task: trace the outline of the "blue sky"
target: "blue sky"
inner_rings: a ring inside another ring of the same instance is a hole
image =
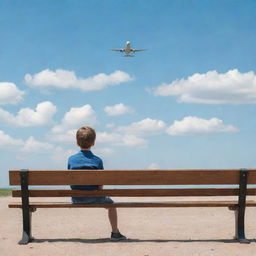
[[[255,168],[255,148],[253,143],[256,138],[255,104],[256,100],[256,28],[256,1],[222,0],[180,0],[166,1],[138,0],[48,1],[8,1],[2,0],[0,6],[0,187],[6,187],[8,183],[8,170],[24,168],[37,169],[66,169],[66,158],[78,150],[75,144],[74,132],[83,125],[93,126],[97,132],[97,142],[93,151],[102,158],[106,169],[165,168],[235,168],[248,167]],[[121,53],[109,51],[113,48],[122,48],[129,39],[134,48],[146,48],[148,51],[137,53],[134,58],[123,57]]]

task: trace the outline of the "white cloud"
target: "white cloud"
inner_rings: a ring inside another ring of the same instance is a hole
[[[89,124],[89,125],[98,123],[97,122],[96,118],[96,114],[91,105],[87,104],[81,107],[74,107],[69,110],[65,115],[62,121],[62,125],[64,125],[70,127],[77,127],[77,126]]]
[[[135,135],[130,134],[122,136],[122,140],[117,144],[121,145],[134,147],[138,146],[142,146],[142,147],[146,146],[148,142],[144,139],[137,136]]]
[[[85,105],[81,107],[76,107],[70,108],[70,110],[66,113],[65,114],[62,120],[58,125],[54,126],[48,136],[55,141],[64,142],[71,142],[75,143],[75,136],[77,129],[78,129],[82,126],[94,125],[98,123],[96,116],[96,113],[92,107],[88,104]]]
[[[61,128],[61,125],[60,125],[53,127],[53,129],[47,135],[48,138],[54,141],[59,142],[69,143],[76,144],[76,133],[77,129],[73,129],[67,130]]]
[[[239,129],[231,125],[225,125],[221,119],[216,118],[212,118],[208,120],[199,118],[197,117],[189,116],[184,118],[180,121],[174,121],[174,123],[169,127],[166,130],[168,134],[174,136],[195,135],[200,135],[213,133],[226,132],[235,132],[239,131]]]
[[[27,140],[23,141],[23,145],[16,150],[20,153],[16,156],[16,159],[20,160],[24,160],[28,159],[31,155],[31,154],[35,154],[38,156],[44,155],[46,156],[48,160],[52,160],[53,162],[60,163],[65,166],[67,161],[68,157],[76,153],[77,153],[78,150],[69,149],[65,149],[60,146],[56,146],[47,142],[39,141],[37,141],[34,137],[30,136]]]
[[[182,79],[174,81],[169,84],[164,84],[153,89],[153,93],[156,95],[165,96],[178,96],[178,101],[181,102],[200,103],[207,104],[256,104],[256,74],[252,71],[245,73],[241,73],[235,69],[229,71],[226,73],[221,74],[216,71],[210,71],[204,74],[200,74],[196,73],[186,79]]]
[[[149,118],[147,118],[137,122],[133,122],[131,125],[127,126],[120,126],[118,130],[126,133],[133,134],[148,135],[157,134],[163,132],[166,127],[166,125],[162,120],[158,120]]]
[[[96,139],[96,145],[101,144],[106,144],[114,146],[126,146],[137,147],[146,146],[148,142],[144,139],[132,134],[125,134],[117,133],[97,132]],[[69,143],[76,144],[76,133],[77,129],[64,130],[64,129],[60,130],[61,126],[58,126],[57,129],[53,129],[48,135],[49,138],[54,141]],[[109,152],[103,152],[106,153],[111,153]]]
[[[67,160],[70,156],[78,152],[76,151],[78,150],[69,149],[65,149],[59,146],[57,147],[55,147],[52,151],[51,159],[55,162],[58,163],[60,163],[66,166]]]
[[[160,165],[157,163],[151,163],[148,167],[147,169],[153,170],[160,169]]]
[[[148,142],[146,139],[139,137],[140,136],[148,136],[165,132],[166,126],[167,125],[163,122],[164,121],[147,118],[138,122],[134,122],[130,125],[117,127],[114,132],[110,133],[106,132],[101,132],[97,133],[97,142],[100,143],[110,143],[114,145],[134,147],[143,147],[147,146]]]
[[[20,110],[17,114],[18,115],[14,115],[9,112],[2,109],[0,109],[0,118],[3,123],[11,124],[17,126],[25,127],[36,126],[41,126],[48,125],[53,122],[52,119],[53,115],[55,114],[57,110],[56,106],[52,103],[48,101],[44,102],[38,103],[35,110],[28,108],[24,108]]]
[[[21,149],[22,152],[31,153],[44,151],[48,152],[48,151],[53,149],[55,147],[51,144],[46,142],[37,141],[33,136],[30,136],[24,143],[24,144]]]
[[[126,106],[122,103],[118,103],[120,104],[117,104],[113,106],[106,106],[104,109],[104,111],[108,114],[106,115],[112,116],[116,116],[128,113],[132,113],[133,111],[132,107]]]
[[[59,146],[56,146],[50,143],[42,141],[37,140],[32,136],[26,139],[16,139],[5,133],[4,131],[0,130],[0,147],[7,149],[11,148],[13,153],[18,155],[14,155],[15,159],[24,161],[26,160],[34,162],[34,160],[30,158],[32,154],[36,154],[37,156],[42,155],[46,155],[49,161],[50,158],[54,162],[60,163],[65,165],[69,156],[75,154],[78,150],[69,149],[65,149]],[[107,150],[104,151],[107,153]]]
[[[42,151],[50,152],[48,151],[54,149],[54,147],[53,145],[49,143],[36,140],[33,136],[31,136],[27,139],[25,140],[21,139],[17,139],[13,138],[9,135],[4,132],[5,131],[0,130],[0,146],[8,147],[9,146],[15,147],[16,151],[19,151],[25,153],[36,153]]]
[[[19,90],[17,87],[14,83],[6,82],[0,82],[0,105],[9,104],[15,104],[23,100],[24,91]]]
[[[4,132],[5,131],[0,130],[0,146],[6,146],[4,147],[13,146],[19,146],[23,144],[23,141],[20,139],[15,139],[13,138],[9,135]]]
[[[96,139],[98,143],[116,143],[122,139],[122,135],[117,133],[111,133],[103,132],[99,132],[97,133],[97,137]]]
[[[97,135],[96,143],[105,143],[122,146],[129,146],[133,147],[140,146],[146,146],[147,144],[147,140],[144,139],[132,134],[128,134],[112,133],[102,132],[98,132]]]
[[[114,132],[98,132],[97,135],[97,139],[96,143],[108,143],[114,145],[122,146],[137,147],[144,147],[148,145],[148,141],[145,139],[140,137],[153,135],[165,132],[166,128],[166,124],[163,122],[164,121],[147,118],[138,122],[134,122],[131,124],[127,126],[120,126],[116,128],[114,127],[113,126]]]
[[[79,89],[83,91],[90,91],[101,90],[111,85],[115,85],[133,80],[130,75],[122,71],[117,70],[112,73],[108,75],[103,73],[100,73],[92,77],[84,78],[77,77],[74,71],[58,69],[54,71],[47,69],[33,75],[27,73],[24,78],[27,85],[34,87],[42,88],[49,87],[53,87],[59,89]]]

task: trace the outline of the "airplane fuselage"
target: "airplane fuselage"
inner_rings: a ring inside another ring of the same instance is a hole
[[[130,56],[128,57],[134,56],[131,54],[135,52],[134,51],[131,47],[131,45],[129,41],[127,41],[126,44],[126,46],[124,50],[125,56]]]
[[[127,57],[131,57],[135,56],[132,54],[139,51],[143,51],[145,49],[132,49],[131,46],[130,41],[128,41],[127,40],[126,45],[124,49],[110,49],[114,51],[119,51],[124,53],[125,55],[123,56]]]

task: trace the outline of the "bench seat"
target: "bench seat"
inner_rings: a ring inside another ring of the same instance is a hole
[[[238,206],[238,201],[171,201],[167,202],[117,202],[113,204],[74,204],[66,202],[30,202],[29,205],[32,208],[107,208],[111,207],[124,208],[128,208],[159,207],[214,207],[234,207]],[[22,202],[18,202],[16,203],[10,203],[8,208],[22,208]],[[247,207],[256,207],[256,201],[247,201],[246,204]]]

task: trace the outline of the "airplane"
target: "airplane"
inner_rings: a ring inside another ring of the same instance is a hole
[[[123,49],[111,49],[109,50],[123,52],[125,57],[132,57],[134,56],[133,53],[146,50],[147,49],[132,49],[131,46],[130,41],[127,41],[126,43],[126,47]]]

